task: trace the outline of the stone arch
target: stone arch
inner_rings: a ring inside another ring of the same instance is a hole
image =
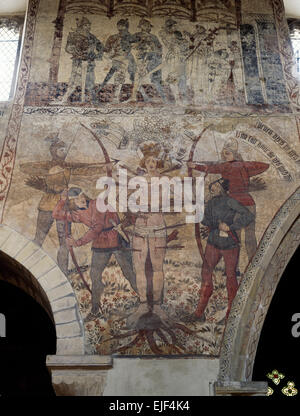
[[[219,384],[238,381],[243,382],[251,382],[253,368],[256,352],[263,323],[278,283],[289,261],[299,245],[300,239],[300,187],[296,192],[285,202],[275,216],[264,234],[256,253],[248,267],[240,286],[232,307],[225,330],[220,357],[220,366],[218,380]]]
[[[0,225],[0,258],[8,267],[1,269],[0,278],[20,288],[34,298],[45,309],[55,325],[57,338],[57,355],[77,355],[84,354],[84,325],[79,310],[77,301],[73,289],[66,276],[61,271],[54,260],[41,248],[18,232],[5,225]]]

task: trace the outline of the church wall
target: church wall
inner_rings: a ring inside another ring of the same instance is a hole
[[[219,359],[178,359],[174,360],[170,359],[154,359],[148,360],[124,358],[115,358],[113,369],[108,374],[103,394],[107,396],[133,396],[137,395],[152,396],[196,396],[200,395],[207,396],[211,395],[210,385],[209,382],[214,382],[217,378],[219,367]]]

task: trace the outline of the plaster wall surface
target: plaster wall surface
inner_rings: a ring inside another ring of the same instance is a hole
[[[213,382],[217,380],[219,365],[219,359],[214,359],[145,359],[115,358],[113,368],[108,374],[103,396],[132,396],[136,395],[153,396],[209,396],[209,381]]]

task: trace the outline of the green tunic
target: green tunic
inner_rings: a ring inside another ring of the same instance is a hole
[[[244,206],[234,199],[226,195],[220,195],[209,200],[205,208],[204,217],[201,223],[209,228],[208,243],[219,249],[231,249],[236,247],[240,244],[237,236],[236,231],[249,225],[255,218],[253,214]],[[231,229],[226,237],[220,235],[219,225],[222,221],[224,223]]]

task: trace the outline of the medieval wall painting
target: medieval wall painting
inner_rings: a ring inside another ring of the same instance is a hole
[[[269,1],[264,9],[258,1],[255,15],[249,1],[230,0],[210,1],[69,1],[49,2],[41,0],[37,22],[31,72],[27,86],[13,174],[5,207],[3,222],[23,234],[52,257],[69,280],[75,292],[85,327],[86,353],[93,354],[218,356],[227,319],[240,283],[272,218],[298,185],[300,157],[295,110],[290,104],[291,94],[286,88],[273,10]],[[101,213],[98,199],[105,177],[116,183],[116,209]],[[148,197],[157,194],[150,181],[161,179],[174,182],[169,193],[170,211],[161,209],[166,201],[160,196],[154,210]],[[192,223],[186,218],[199,212],[202,220]]]
[[[281,104],[281,105],[288,104],[288,99],[280,56],[278,52],[278,44],[275,24],[271,21],[262,21],[259,15],[251,24],[246,23],[241,25],[240,31],[243,56],[245,79],[247,102],[250,104],[264,104],[268,103],[272,105]]]
[[[240,1],[212,2],[208,1],[192,2],[195,8],[194,13],[188,2],[95,2],[94,6],[86,2],[72,2],[62,1],[55,18],[52,46],[47,45],[49,56],[47,60],[48,78],[44,69],[41,81],[28,84],[26,104],[30,106],[47,106],[88,105],[96,107],[111,105],[166,105],[214,106],[222,111],[226,105],[237,110],[250,104],[264,108],[280,106],[282,111],[289,111],[287,94],[283,80],[283,72],[279,54],[273,14],[241,15]],[[280,86],[280,93],[274,94],[274,85]]]
[[[198,104],[196,97],[201,97],[201,102],[206,103],[221,96],[222,81],[226,83],[231,76],[233,83],[235,78],[237,94],[242,94],[242,80],[241,65],[238,61],[233,75],[231,68],[235,59],[233,55],[239,53],[234,49],[237,42],[237,37],[228,35],[226,29],[210,23],[200,24],[194,24],[190,33],[191,24],[173,19],[157,19],[151,22],[145,18],[137,19],[126,19],[112,18],[110,22],[110,28],[115,27],[115,31],[108,33],[104,36],[103,30],[97,32],[97,26],[92,24],[92,18],[86,20],[86,26],[90,25],[95,34],[93,50],[94,57],[85,69],[80,57],[71,54],[77,46],[78,34],[82,32],[82,26],[85,21],[77,21],[78,28],[72,33],[71,29],[76,25],[74,15],[66,15],[65,20],[65,29],[62,41],[62,51],[60,60],[63,64],[58,72],[58,88],[71,84],[61,99],[60,89],[56,95],[60,98],[51,104],[64,104],[75,102],[86,101],[78,92],[74,96],[74,89],[80,85],[85,82],[85,88],[92,96],[88,98],[95,105],[105,103],[117,104],[130,101],[168,103],[186,104],[191,103]],[[198,75],[202,71],[202,84],[197,83]],[[123,43],[124,50],[120,50],[119,42]],[[86,35],[92,37],[92,32],[87,31]],[[102,18],[104,25],[106,19]]]
[[[257,119],[251,123],[241,118],[232,131],[232,121],[218,119],[216,123],[193,116],[185,116],[174,119],[157,115],[125,117],[119,116],[100,117],[27,115],[24,119],[19,150],[11,192],[14,197],[9,199],[4,222],[18,229],[53,256],[74,287],[85,323],[87,352],[107,354],[114,352],[127,355],[184,354],[217,356],[226,320],[239,283],[269,220],[277,211],[293,187],[296,164],[300,159],[297,153],[291,154],[284,139],[268,126],[273,122]],[[192,176],[205,178],[205,213],[201,224],[186,223],[186,212],[154,213],[129,213],[123,212],[107,213],[102,231],[92,222],[95,215],[100,222],[104,214],[97,213],[95,207],[99,191],[96,187],[100,177],[112,175],[118,181],[119,167],[127,170],[128,178],[164,176],[170,179]],[[30,148],[25,144],[28,133],[34,139]],[[265,203],[271,200],[272,204],[266,212]],[[194,159],[189,161],[191,150]],[[24,227],[24,215],[28,221]],[[271,196],[277,194],[276,202]],[[73,261],[74,253],[77,265]]]
[[[288,104],[288,98],[284,79],[282,66],[279,53],[278,52],[278,45],[275,24],[272,22],[257,22],[259,41],[261,49],[260,53],[261,55],[261,61],[263,73],[266,80],[266,89],[267,101],[271,104]]]
[[[263,104],[264,100],[261,83],[261,78],[259,73],[258,58],[256,52],[256,40],[254,27],[250,25],[245,24],[241,26],[241,42],[242,46],[245,77],[246,88],[247,100],[249,104]]]

